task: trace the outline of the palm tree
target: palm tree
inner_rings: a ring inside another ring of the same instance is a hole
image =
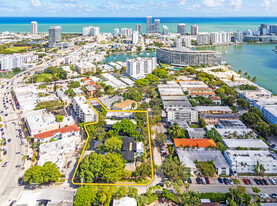
[[[246,72],[243,74],[246,76],[248,76],[248,73]]]
[[[252,78],[252,82],[255,83],[257,79],[256,76]]]
[[[239,69],[238,74],[242,74],[242,71],[240,70]]]

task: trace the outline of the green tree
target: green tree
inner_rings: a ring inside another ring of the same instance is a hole
[[[277,134],[277,124],[270,124],[271,132],[272,134],[276,136]]]
[[[241,98],[237,99],[237,104],[244,109],[246,109],[250,107],[250,106],[249,102],[245,99],[244,98]]]
[[[141,101],[143,97],[141,93],[140,93],[134,88],[129,88],[129,91],[127,91],[123,94],[124,100],[128,99],[133,100],[137,102],[140,102]]]
[[[149,84],[150,83],[148,79],[142,78],[143,79],[135,80],[135,83],[138,88],[139,87],[147,87]]]
[[[226,94],[225,93],[225,91],[221,86],[219,89],[218,87],[215,91],[216,94],[221,96],[222,95]]]
[[[128,119],[124,119],[120,121],[113,125],[112,129],[118,133],[121,133],[125,134],[129,136],[137,137],[139,136],[139,132],[134,129],[136,129],[136,125],[130,120]]]
[[[233,105],[235,102],[235,97],[231,96],[226,97],[226,96],[222,98],[223,105],[229,106],[233,106]]]
[[[259,193],[261,190],[259,188],[255,187],[251,187],[253,192],[255,193]]]
[[[79,168],[78,169],[78,177],[80,180],[83,179],[83,182],[88,183],[99,182],[116,182],[120,180],[124,175],[125,160],[124,160],[120,154],[116,153],[108,153],[104,156],[105,155],[94,153],[89,154],[91,155],[86,155],[80,164]]]
[[[186,138],[186,130],[181,128],[177,123],[174,123],[173,125],[168,128],[168,133],[169,135],[172,139],[177,138]]]
[[[56,182],[61,176],[61,174],[57,167],[55,163],[50,162],[46,162],[43,166],[37,165],[38,166],[33,166],[27,170],[26,171],[24,174],[23,178],[24,182],[31,184],[35,183],[35,184],[39,185],[43,183],[52,182]]]
[[[123,142],[121,139],[114,137],[112,137],[108,139],[105,142],[105,146],[107,150],[107,151],[112,152],[117,152],[121,149]]]
[[[262,119],[263,115],[262,113],[258,108],[254,107],[251,107],[248,112],[251,113],[253,113],[258,114]]]
[[[74,198],[74,205],[79,206],[90,206],[96,202],[97,194],[98,190],[97,186],[82,186],[84,187],[79,187],[77,191],[76,196]]]
[[[56,121],[59,122],[63,122],[64,118],[64,116],[63,115],[59,115],[56,117]]]
[[[254,129],[258,132],[260,136],[265,137],[267,137],[271,135],[271,130],[269,126],[264,122],[257,122],[254,127]]]
[[[183,165],[177,160],[173,160],[169,158],[168,158],[164,160],[161,167],[164,173],[169,180],[173,182],[179,180],[187,180],[190,173],[189,169],[187,168]]]
[[[256,113],[250,112],[246,112],[248,113],[245,113],[241,116],[241,120],[248,126],[252,126],[261,121],[261,117]]]

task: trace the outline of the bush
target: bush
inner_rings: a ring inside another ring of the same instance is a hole
[[[225,193],[216,193],[211,192],[207,193],[200,193],[200,199],[210,199],[211,202],[224,202],[227,198],[227,194]]]

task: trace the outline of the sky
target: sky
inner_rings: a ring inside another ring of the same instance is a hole
[[[159,17],[221,17],[244,16],[277,16],[277,0],[0,0],[0,16],[3,17],[15,16],[36,17],[144,17],[149,15]]]

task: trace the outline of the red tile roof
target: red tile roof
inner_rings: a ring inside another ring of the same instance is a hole
[[[202,147],[216,147],[216,146],[215,142],[211,139],[174,139],[174,143],[176,147],[187,147],[185,146],[193,147],[197,147],[195,146]]]
[[[34,135],[34,139],[43,139],[51,137],[55,136],[53,135],[60,132],[61,133],[65,133],[73,131],[77,132],[78,130],[79,132],[79,128],[76,124],[74,125],[73,125],[57,129],[49,131]]]

